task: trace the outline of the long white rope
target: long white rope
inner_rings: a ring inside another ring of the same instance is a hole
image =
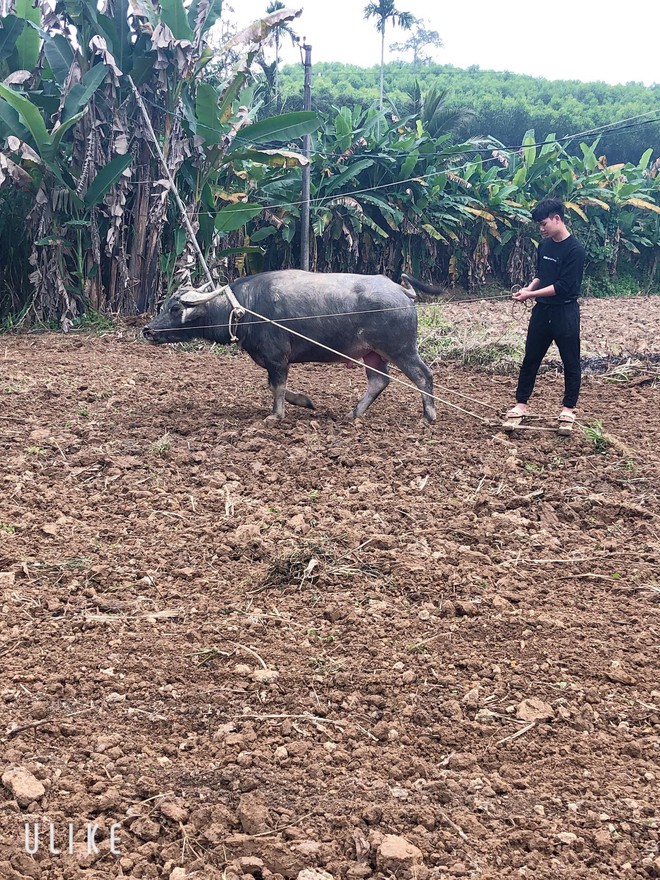
[[[127,76],[140,111],[143,117],[178,206],[191,243],[195,250],[208,280],[204,287],[212,286],[214,282],[201,250],[174,180],[161,149],[142,99],[131,77]],[[239,318],[248,313],[259,319],[259,321],[268,323],[334,354],[341,359],[352,362],[359,366],[363,366],[362,362],[329,347],[273,320],[240,305],[228,284],[223,291],[233,308],[232,314]],[[435,401],[469,415],[485,424],[492,424],[489,420],[427,392],[421,392]],[[416,386],[374,368],[367,367],[375,373],[396,382],[413,391],[420,392]],[[496,407],[450,389],[445,386],[441,386],[451,393],[486,407],[497,409]],[[509,294],[470,300],[457,301],[463,304],[485,300],[509,298]],[[387,311],[395,309],[368,310],[371,311]],[[226,325],[207,325],[210,327]],[[232,331],[230,318],[230,336]],[[360,314],[357,312],[345,314]],[[286,320],[296,320],[294,317]]]
[[[375,314],[396,311],[404,311],[409,309],[410,305],[398,307],[388,307],[360,310],[299,316],[288,316],[280,320],[284,322],[303,321],[321,318],[352,316],[371,313]],[[436,303],[432,302],[415,303],[418,312],[426,306],[435,307],[449,304],[454,305],[468,304],[478,302],[487,302],[491,300],[511,299],[511,294],[504,294],[468,300],[440,300]],[[209,329],[227,326],[226,324],[210,324],[206,325],[197,325],[197,329]],[[263,320],[247,321],[242,321],[242,325],[267,323],[270,319],[264,318]],[[175,328],[168,328],[168,332],[185,331],[189,329],[185,327]],[[212,285],[208,282],[195,289],[202,291]]]
[[[173,178],[161,149],[142,99],[130,75],[128,79],[135,96],[137,104],[144,119],[180,211],[188,233],[189,239],[196,252],[207,278],[207,286],[213,284],[213,279],[205,260]],[[241,305],[236,299],[230,287],[226,285],[223,291],[233,308],[233,314],[240,318],[246,313],[250,314],[257,318],[330,352],[342,359],[352,362],[359,366],[363,365],[361,361],[344,354],[279,323]],[[389,380],[397,382],[407,388],[431,398],[435,401],[471,416],[486,424],[490,424],[489,420],[449,402],[427,392],[420,392],[420,389],[413,385],[372,367],[367,368]]]
[[[240,305],[239,309],[243,313],[252,315],[259,320],[251,321],[241,321],[240,326],[269,323],[309,342],[359,366],[367,366],[362,362],[329,347],[276,321]],[[408,310],[410,305],[399,307],[392,307],[346,312],[282,318],[282,321],[312,320],[316,318],[339,317],[381,312]],[[370,370],[415,391],[476,418],[486,424],[490,424],[489,420],[426,392],[421,392],[419,388],[370,366]],[[500,408],[493,405],[469,396],[436,382],[439,386],[449,393],[497,412]],[[237,341],[235,334],[235,325],[230,323],[209,324],[196,326],[195,330],[203,330],[229,327],[232,342]],[[151,332],[184,332],[190,329],[186,327],[174,327],[164,330],[155,329]],[[490,299],[510,298],[508,294],[503,296],[485,298]],[[432,334],[428,334],[424,339],[430,338]]]
[[[325,350],[337,356],[342,360],[349,361],[359,366],[365,366],[362,361],[345,354],[286,326],[242,305],[244,312],[260,319]],[[477,414],[427,392],[423,391],[410,383],[367,365],[367,369],[418,393],[446,406],[471,416],[483,423],[490,425],[490,421]]]

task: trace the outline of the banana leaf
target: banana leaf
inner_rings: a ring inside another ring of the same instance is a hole
[[[263,209],[261,205],[250,203],[241,203],[224,206],[217,214],[215,220],[215,229],[219,232],[227,233],[239,229],[251,219],[261,213]]]
[[[312,133],[320,127],[321,119],[316,113],[309,111],[300,111],[267,118],[251,125],[247,126],[240,130],[234,139],[228,153],[232,152],[250,145],[272,142],[287,142]]]
[[[65,100],[62,118],[65,122],[80,112],[80,110],[86,106],[96,91],[104,81],[110,68],[101,63],[96,65],[84,75],[81,83],[76,83],[71,89]]]
[[[68,41],[63,35],[59,34],[51,36],[42,30],[41,34],[44,40],[44,52],[54,78],[57,84],[61,89],[66,82],[74,59],[74,53]]]
[[[123,173],[129,166],[133,160],[132,154],[128,153],[116,157],[96,175],[88,189],[83,200],[87,206],[95,205],[100,203],[111,188],[121,177]]]
[[[22,33],[25,27],[25,21],[14,15],[8,15],[2,19],[4,25],[0,31],[0,63],[7,59],[14,51],[18,39]]]

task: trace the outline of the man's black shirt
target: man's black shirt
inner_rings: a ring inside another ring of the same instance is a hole
[[[537,259],[537,276],[540,281],[540,289],[554,284],[555,290],[555,296],[538,298],[537,303],[545,305],[560,305],[577,300],[580,291],[586,255],[585,248],[571,235],[562,241],[556,242],[549,238],[542,240],[539,245]]]

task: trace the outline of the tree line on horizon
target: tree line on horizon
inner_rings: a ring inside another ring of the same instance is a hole
[[[534,129],[541,142],[551,134],[558,139],[610,125],[614,130],[601,134],[600,145],[609,162],[637,162],[649,145],[654,148],[654,158],[660,157],[660,84],[649,87],[639,83],[620,85],[570,80],[551,80],[503,71],[483,70],[477,67],[462,68],[428,62],[418,64],[396,61],[384,65],[384,107],[392,114],[404,116],[414,104],[416,90],[442,89],[447,95],[446,106],[449,111],[461,112],[464,121],[460,136],[488,135],[508,146],[520,145],[526,131]],[[324,115],[341,106],[367,106],[379,100],[380,66],[363,67],[335,62],[314,64],[312,83],[312,107]],[[279,75],[282,105],[291,111],[302,107],[303,70],[299,65],[285,65]],[[567,145],[568,152],[579,155],[577,140]]]

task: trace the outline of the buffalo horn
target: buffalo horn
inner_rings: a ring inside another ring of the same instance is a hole
[[[220,288],[209,291],[199,291],[192,289],[186,290],[180,297],[180,302],[186,305],[194,306],[207,303],[224,293],[224,288]]]

